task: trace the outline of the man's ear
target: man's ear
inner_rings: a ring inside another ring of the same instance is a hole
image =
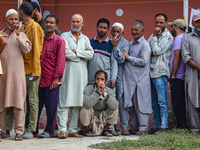
[[[166,28],[168,24],[168,20],[165,25]]]
[[[83,27],[85,23],[85,22],[83,20],[82,25]]]
[[[192,20],[192,24],[194,27],[194,22]]]
[[[105,85],[108,81],[109,80],[105,80]]]

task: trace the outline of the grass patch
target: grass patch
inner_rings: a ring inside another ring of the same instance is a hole
[[[120,150],[131,150],[135,149],[142,150],[199,150],[200,148],[200,135],[191,135],[188,130],[185,130],[174,129],[161,133],[157,133],[153,135],[144,135],[139,138],[139,140],[130,140],[122,139],[121,141],[107,142],[102,143],[89,146],[91,148],[103,149]]]

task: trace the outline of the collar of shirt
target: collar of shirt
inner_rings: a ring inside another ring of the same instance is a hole
[[[192,33],[192,35],[194,35],[200,38],[200,34],[199,36],[194,30]]]
[[[54,39],[56,34],[54,33],[56,32],[54,32],[51,37],[50,36],[47,40],[46,34],[45,33],[44,39],[48,41],[49,40],[52,39]]]
[[[25,23],[24,25],[27,26],[31,25],[34,21],[32,18],[31,20]]]
[[[132,41],[131,41],[131,45],[137,44],[136,43],[141,43],[141,41],[144,39],[144,36],[141,37],[135,42],[134,38],[132,39]],[[135,42],[135,43],[134,42]]]
[[[15,35],[15,31],[14,31],[9,35],[5,32],[6,30],[6,28],[4,29],[1,31],[0,30],[0,35],[1,33],[3,37],[11,37],[14,33]]]
[[[105,37],[107,38],[103,41],[106,42],[108,43],[110,39],[107,37]],[[98,41],[97,36],[95,36],[94,39],[96,41]]]
[[[76,41],[76,39],[70,30],[70,37],[74,40]],[[79,40],[83,35],[82,32],[80,32]]]
[[[168,31],[168,29],[166,27],[165,29],[160,36],[157,37],[159,38],[166,35]]]

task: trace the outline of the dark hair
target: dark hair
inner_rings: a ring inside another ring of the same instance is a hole
[[[33,7],[34,10],[36,8],[40,13],[40,5],[39,7],[38,3],[35,2],[31,2],[31,4]]]
[[[102,19],[99,19],[97,23],[97,27],[98,27],[100,23],[106,23],[108,25],[108,29],[110,24],[110,23],[108,19],[104,18],[100,18]]]
[[[46,23],[46,19],[49,17],[53,17],[55,20],[56,26],[58,24],[58,20],[57,16],[53,15],[54,14],[50,14],[45,17],[45,21]]]
[[[95,78],[96,80],[96,76],[102,73],[105,75],[105,79],[107,80],[107,73],[106,72],[102,70],[98,70],[95,74]]]
[[[186,27],[183,28],[179,27],[181,31],[182,30],[184,33],[186,31]]]
[[[155,19],[159,16],[163,16],[165,18],[165,22],[169,21],[168,20],[168,18],[166,14],[162,13],[159,13],[155,15]]]
[[[174,23],[175,27],[178,26],[181,31],[185,32],[186,31],[186,27],[182,28],[179,26],[175,24]]]
[[[33,11],[33,5],[32,7],[31,3],[27,2],[24,2],[20,5],[19,10],[23,10],[23,11],[26,15],[31,16]]]

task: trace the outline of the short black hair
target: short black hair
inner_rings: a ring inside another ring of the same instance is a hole
[[[163,16],[165,18],[165,22],[169,21],[168,20],[168,18],[166,14],[162,13],[159,13],[155,15],[155,19],[159,16]]]
[[[24,2],[20,5],[19,10],[23,10],[23,11],[27,16],[31,16],[33,11],[33,5],[32,7],[31,3],[27,2]]]
[[[49,17],[53,17],[54,18],[56,22],[55,21],[56,25],[58,24],[58,20],[57,16],[53,15],[54,14],[50,14],[45,17],[45,21],[46,23],[46,19]]]
[[[106,23],[108,25],[108,29],[110,24],[110,23],[108,19],[104,18],[100,18],[102,19],[99,19],[97,23],[97,27],[98,27],[100,23]]]
[[[40,5],[39,7],[38,3],[35,2],[31,2],[31,4],[33,7],[34,10],[36,8],[40,13]]]
[[[102,73],[105,75],[105,79],[107,80],[107,73],[106,72],[102,70],[98,70],[95,74],[95,78],[96,80],[96,76]]]

